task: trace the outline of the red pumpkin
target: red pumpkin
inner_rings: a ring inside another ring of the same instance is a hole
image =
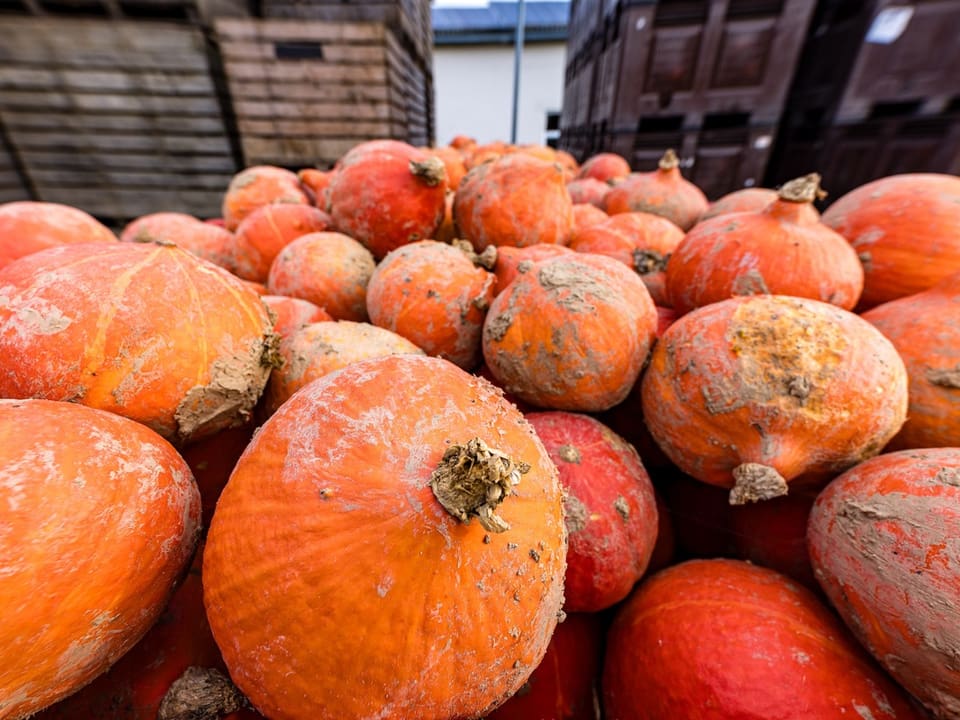
[[[639,274],[657,306],[670,306],[665,287],[665,271],[672,254],[684,239],[683,231],[664,217],[643,212],[626,212],[611,216],[607,219],[578,232],[569,245],[574,251],[602,254],[616,259]]]
[[[598,421],[586,415],[562,412],[533,412],[526,416],[547,449],[559,472],[561,484],[566,491],[564,504],[569,543],[565,584],[565,610],[572,612],[596,612],[610,607],[623,600],[646,570],[656,542],[658,523],[653,486],[635,449],[629,443]]]
[[[477,166],[465,176],[454,198],[453,217],[460,236],[469,240],[478,252],[490,245],[523,247],[540,243],[565,244],[569,239],[573,223],[572,202],[566,188],[563,170],[558,166],[521,153],[514,153]]]
[[[865,272],[865,285],[859,309],[865,310],[878,304],[926,290],[960,270],[960,176],[921,173],[889,176],[858,187],[837,200],[822,215],[823,222],[845,237],[858,253]]]
[[[502,291],[519,275],[527,273],[539,261],[564,255],[571,255],[574,251],[564,245],[548,244],[536,244],[521,248],[505,246],[497,248],[496,260],[493,271],[496,276],[496,295]]]
[[[230,182],[223,199],[222,214],[226,230],[235,231],[243,220],[254,211],[266,205],[275,204],[299,204],[310,205],[310,199],[301,187],[297,175],[290,171],[276,166],[253,166],[245,169],[235,175]]]
[[[577,178],[592,178],[604,182],[627,177],[631,171],[630,166],[626,159],[617,154],[609,152],[602,152],[593,155],[586,159],[579,169]]]
[[[232,272],[236,269],[233,255],[234,235],[220,226],[202,221],[188,214],[169,212],[160,212],[142,216],[132,221],[126,226],[120,236],[120,241],[162,244],[173,244]]]
[[[110,230],[84,211],[63,204],[31,201],[19,201],[0,204],[0,269],[19,258],[47,248],[67,244],[98,242],[114,242],[118,239]]]
[[[599,708],[599,679],[604,629],[601,615],[592,613],[567,613],[564,621],[558,624],[549,644],[543,660],[520,690],[498,708],[485,716],[485,720],[600,720]]]
[[[901,430],[888,445],[888,449],[900,449],[934,447],[960,447],[960,272],[929,290],[882,304],[862,314],[863,318],[872,324],[894,344],[905,364],[909,379],[909,404],[906,421]]]
[[[496,277],[481,265],[481,261],[471,250],[470,255],[457,247],[429,240],[410,244],[389,253],[378,265],[371,276],[367,291],[367,309],[372,323],[403,336],[429,354],[446,359],[467,370],[475,368],[481,360],[481,336],[484,320],[495,290]]]
[[[699,223],[717,216],[742,212],[757,212],[762,210],[778,199],[778,191],[770,189],[753,187],[751,188],[744,188],[727,194],[709,204],[708,209],[699,217]]]
[[[599,255],[581,253],[541,261],[526,274],[520,275],[492,301],[483,329],[483,356],[491,372],[508,392],[539,408],[598,413],[622,401],[638,378],[653,343],[657,319],[653,301],[639,277],[614,259]]]
[[[20,259],[0,271],[0,367],[0,397],[33,397],[78,402],[138,420],[174,442],[188,442],[247,421],[266,383],[277,343],[267,311],[257,296],[229,273],[177,247],[127,243],[105,243],[55,247]]]
[[[309,205],[277,204],[262,207],[250,213],[237,228],[233,245],[233,257],[236,274],[244,279],[266,283],[273,263],[283,249],[295,240],[305,235],[327,230],[331,223],[330,217],[323,211]]]
[[[608,634],[603,679],[604,716],[610,720],[673,720],[692,717],[700,720],[787,719],[848,720],[859,717],[877,720],[920,720],[902,691],[877,668],[825,606],[810,592],[773,571],[734,560],[693,560],[667,569],[650,578],[621,606]]]
[[[960,527],[960,448],[908,450],[882,455],[862,463],[834,480],[819,496],[811,514],[808,532],[811,560],[818,579],[831,602],[860,641],[903,687],[922,701],[938,719],[960,717],[960,672],[955,661],[960,654],[960,626],[957,622],[957,599],[960,595],[960,556],[956,553]]]
[[[169,444],[144,425],[120,416],[75,404],[42,400],[0,400],[0,505],[3,509],[0,537],[0,566],[4,567],[0,601],[0,714],[6,718],[26,718],[81,688],[110,667],[139,641],[160,616],[181,574],[187,569],[200,532],[200,497],[188,467]]]
[[[567,189],[574,204],[588,203],[602,209],[603,205],[603,198],[610,189],[610,185],[594,178],[582,178],[567,183]]]
[[[202,526],[208,528],[220,495],[238,459],[249,443],[256,428],[256,423],[252,419],[240,426],[221,430],[215,434],[201,439],[182,449],[181,454],[191,470],[199,488],[202,504]]]
[[[631,173],[618,183],[605,195],[604,210],[611,215],[624,212],[647,212],[665,217],[685,231],[689,230],[707,209],[709,204],[703,192],[692,183],[683,178],[679,169],[679,160],[673,150],[668,150],[661,159],[657,170],[643,173]]]
[[[521,415],[493,386],[441,359],[412,355],[396,355],[358,362],[314,381],[293,396],[262,426],[238,464],[220,500],[208,536],[204,573],[205,603],[211,627],[235,682],[262,713],[273,720],[381,717],[435,719],[480,717],[518,690],[542,660],[561,609],[566,546],[561,493],[555,469],[540,441]]]
[[[864,319],[832,305],[802,298],[762,295],[736,298],[701,307],[673,323],[655,347],[642,383],[642,407],[650,432],[668,457],[684,472],[704,482],[731,488],[730,501],[736,505],[786,494],[789,482],[817,484],[879,452],[904,423],[907,403],[907,379],[904,365],[892,344]]]
[[[409,243],[433,237],[443,220],[447,180],[444,164],[438,158],[399,141],[379,140],[362,143],[354,147],[339,161],[329,187],[329,211],[336,229],[362,243],[379,260],[392,250]]]
[[[819,175],[813,174],[787,183],[780,189],[778,199],[760,211],[727,214],[700,223],[688,233],[672,255],[665,274],[666,289],[671,305],[681,313],[738,295],[775,294],[810,298],[853,310],[863,289],[863,268],[850,244],[840,235],[821,223],[812,205],[819,191]]]

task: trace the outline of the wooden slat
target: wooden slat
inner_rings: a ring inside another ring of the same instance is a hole
[[[386,101],[389,95],[386,83],[353,85],[304,83],[300,82],[284,83],[253,80],[233,80],[231,84],[231,92],[234,98],[249,100],[268,100],[279,98],[291,101],[356,102],[369,102],[376,103]]]
[[[368,136],[388,136],[392,129],[391,124],[387,121],[332,120],[326,121],[309,118],[300,120],[277,119],[265,120],[239,119],[238,124],[239,132],[263,138],[302,137],[343,137],[351,135]]]
[[[127,188],[142,188],[149,189],[170,187],[172,178],[176,178],[176,190],[199,189],[204,190],[225,191],[233,173],[207,174],[132,172],[101,170],[92,171],[72,170],[57,169],[34,169],[30,176],[39,187],[75,187],[86,188],[105,185]]]
[[[237,170],[231,158],[222,154],[207,154],[196,152],[185,154],[122,153],[118,152],[98,155],[74,154],[65,154],[59,151],[46,149],[42,150],[23,150],[20,155],[29,168],[55,168],[89,170],[96,170],[100,168],[137,171],[146,168],[161,167],[170,174],[197,172],[216,172],[235,173]]]
[[[217,117],[162,115],[112,114],[57,114],[38,112],[8,110],[0,112],[5,126],[10,129],[30,131],[50,130],[91,131],[120,131],[130,133],[207,135],[219,136],[223,135],[224,129],[222,120]]]
[[[150,95],[116,95],[96,93],[84,93],[13,91],[0,92],[0,110],[45,110],[67,112],[84,111],[110,113],[163,114],[220,116],[220,107],[215,97],[194,97]]]
[[[125,219],[161,211],[183,212],[201,217],[219,216],[222,200],[222,191],[176,190],[157,190],[148,192],[138,189],[113,188],[109,189],[93,189],[50,187],[39,190],[44,200],[72,205],[100,217]]]
[[[383,25],[372,23],[275,20],[255,20],[228,18],[215,20],[215,30],[219,40],[256,40],[272,42],[281,41],[342,41],[368,43],[382,43],[386,30]]]
[[[324,62],[331,64],[367,64],[383,62],[384,50],[381,44],[360,45],[333,41],[321,44]],[[224,60],[234,62],[277,62],[273,41],[227,40],[219,42],[220,53]]]
[[[110,92],[172,95],[209,95],[215,90],[209,72],[160,73],[150,70],[135,70],[122,71],[59,69],[0,65],[0,90],[50,90],[106,93]]]
[[[356,64],[348,65],[332,65],[319,62],[300,61],[271,63],[228,61],[223,64],[229,78],[239,80],[297,81],[306,80],[314,82],[356,84],[384,82],[384,68],[382,63],[365,65]]]
[[[283,118],[294,119],[306,116],[322,119],[333,119],[352,118],[358,120],[368,120],[389,119],[389,111],[384,103],[356,103],[352,104],[340,103],[305,103],[274,101],[256,101],[236,100],[234,105],[238,118]]]
[[[210,153],[229,153],[229,148],[226,138],[221,136],[207,136],[203,137],[171,135],[167,136],[154,136],[135,134],[113,134],[90,132],[60,133],[46,132],[32,132],[16,130],[8,133],[13,146],[26,150],[56,149],[66,151],[103,152],[130,151],[153,151],[160,155],[170,152],[192,152],[200,150]]]

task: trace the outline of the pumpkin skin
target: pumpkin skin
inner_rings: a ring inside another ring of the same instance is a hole
[[[502,291],[519,275],[527,273],[539,261],[564,255],[571,255],[574,251],[567,246],[552,244],[536,244],[521,248],[505,246],[497,248],[496,260],[493,271],[496,277],[496,295]]]
[[[776,200],[761,211],[728,214],[698,223],[683,239],[671,257],[665,273],[666,291],[671,305],[681,313],[738,295],[775,294],[810,298],[852,310],[862,294],[864,278],[863,267],[849,243],[840,235],[821,223],[812,203],[819,192],[819,176],[814,174],[785,184]]]
[[[267,381],[277,342],[271,321],[258,296],[229,273],[178,248],[125,242],[55,247],[21,259],[0,271],[0,396],[14,398],[34,397],[77,402],[123,415],[143,423],[173,442],[185,443],[247,421]]]
[[[818,484],[880,451],[904,423],[907,404],[907,377],[904,365],[892,344],[865,320],[835,306],[803,298],[764,295],[734,298],[702,307],[674,322],[655,347],[641,387],[643,413],[650,432],[665,453],[682,471],[701,481],[732,489],[729,500],[736,505],[786,494],[789,482]]]
[[[590,156],[580,167],[577,177],[582,179],[591,178],[604,182],[624,178],[630,174],[631,168],[626,159],[615,153],[604,152]]]
[[[536,407],[579,412],[597,412],[611,408],[623,400],[638,377],[654,340],[658,317],[649,293],[638,276],[616,260],[599,255],[581,253],[542,261],[525,274],[520,275],[492,301],[483,329],[483,355],[489,370],[507,392]]]
[[[861,315],[894,344],[905,363],[909,379],[909,405],[906,424],[888,445],[887,450],[932,447],[960,447],[960,272],[929,290],[877,306]]]
[[[379,140],[360,143],[343,156],[338,163],[329,187],[329,211],[335,229],[359,241],[379,260],[392,250],[408,243],[433,237],[443,220],[447,182],[445,167],[441,160],[406,143],[392,140]]]
[[[626,441],[594,418],[581,414],[554,411],[528,413],[526,417],[542,440],[559,472],[561,485],[566,489],[565,514],[568,536],[568,546],[564,609],[569,612],[599,612],[624,599],[647,569],[657,539],[658,517],[653,487],[636,450]]]
[[[937,718],[956,718],[960,712],[960,673],[955,662],[960,644],[960,628],[957,623],[957,599],[960,595],[960,558],[956,553],[960,527],[960,448],[939,448],[893,452],[868,460],[836,478],[819,496],[809,518],[808,537],[811,559],[817,578],[835,608],[859,640],[904,688],[924,703]]]
[[[567,189],[574,204],[579,204],[588,203],[602,209],[603,207],[603,198],[610,189],[610,185],[594,178],[582,178],[567,183]]]
[[[277,204],[262,207],[252,212],[241,222],[236,231],[233,247],[235,274],[245,279],[266,283],[274,260],[285,247],[301,236],[326,230],[331,226],[331,219],[324,211],[308,205]]]
[[[823,604],[810,592],[773,571],[736,560],[692,560],[667,569],[647,580],[620,609],[608,633],[603,680],[604,715],[611,720],[673,720],[681,717],[702,720],[741,720],[748,717],[769,720],[847,720],[858,717],[880,720],[921,720],[900,689],[880,671]]]
[[[573,213],[574,219],[569,244],[573,242],[580,232],[587,228],[604,221],[609,217],[602,209],[588,203],[574,203],[573,208]]]
[[[5,570],[0,596],[4,620],[0,627],[0,718],[24,718],[78,690],[110,667],[142,637],[158,618],[192,557],[200,532],[200,496],[188,467],[171,446],[150,429],[132,420],[76,404],[33,399],[29,400],[0,400],[0,505],[4,506],[3,532],[0,536],[0,563]]]
[[[308,383],[329,373],[361,360],[401,353],[424,355],[424,351],[409,340],[389,330],[366,323],[346,321],[312,323],[299,329],[281,342],[279,352],[283,364],[271,373],[264,399],[264,408],[268,416],[274,412],[295,392]]]
[[[299,298],[277,295],[265,295],[261,297],[263,304],[275,315],[273,331],[282,338],[288,337],[301,327],[310,323],[334,320],[333,317],[322,308],[309,301]]]
[[[603,209],[610,215],[625,212],[647,212],[665,217],[685,231],[689,230],[707,209],[709,204],[706,197],[700,189],[682,177],[679,168],[679,162],[673,150],[668,150],[660,162],[658,170],[642,173],[632,173],[615,185],[605,196]]]
[[[346,235],[336,232],[319,232],[301,236],[281,250],[270,269],[267,284],[270,293],[304,299],[322,308],[334,319],[362,322],[368,320],[367,303],[367,288],[376,265],[373,255],[362,244]]]
[[[217,501],[237,461],[251,439],[256,428],[256,424],[252,418],[241,426],[224,429],[215,434],[196,441],[181,450],[181,455],[190,468],[199,489],[202,505],[202,527],[208,528],[215,510]]]
[[[323,171],[316,168],[303,168],[296,173],[302,187],[307,191],[308,195],[312,195],[314,205],[322,209],[327,207],[328,200],[327,195],[328,188],[333,175],[332,171]]]
[[[858,310],[863,311],[878,304],[923,291],[960,270],[960,177],[930,173],[916,173],[890,176],[862,185],[843,196],[827,208],[822,217],[823,222],[845,237],[858,253],[865,270],[865,286]]]
[[[501,706],[486,715],[485,720],[599,720],[599,679],[604,629],[602,615],[590,613],[567,613],[563,622],[559,623],[552,637],[544,659],[521,689]]]
[[[263,206],[273,204],[296,204],[311,205],[310,199],[301,187],[297,175],[286,169],[274,166],[252,166],[241,171],[232,178],[225,193],[222,205],[222,214],[225,228],[233,233],[248,215]]]
[[[565,183],[563,170],[558,166],[521,153],[513,153],[477,166],[464,177],[454,199],[453,217],[460,236],[470,241],[477,251],[481,251],[490,245],[523,247],[539,243],[567,244],[573,225],[572,202]]]
[[[778,194],[776,190],[771,189],[752,187],[754,188],[744,188],[727,194],[712,202],[698,220],[700,222],[722,215],[741,212],[754,212],[762,210],[778,199]]]
[[[542,659],[561,610],[566,548],[561,489],[547,452],[521,414],[492,385],[439,358],[397,355],[357,362],[305,386],[264,423],[237,466],[222,495],[209,532],[204,571],[205,603],[212,630],[235,682],[261,712],[273,720],[301,718],[471,718],[481,716],[518,690]],[[472,517],[467,523],[454,518],[434,497],[430,480],[446,451],[475,437],[530,468],[496,511],[510,527],[503,532],[488,531]]]
[[[657,306],[670,307],[665,286],[665,269],[671,256],[684,239],[684,232],[669,220],[660,216],[642,212],[627,212],[614,215],[599,223],[578,232],[569,245],[574,251],[602,254],[616,259],[639,274]]]
[[[0,205],[0,269],[19,258],[50,247],[66,244],[97,242],[114,242],[118,239],[109,229],[87,213],[79,209],[62,204],[32,201],[17,201]]]
[[[446,359],[467,370],[475,368],[481,360],[481,335],[486,312],[494,296],[496,276],[474,262],[466,253],[454,246],[428,240],[409,244],[390,253],[378,264],[371,277],[367,290],[366,304],[371,322],[406,338],[429,354]]]
[[[126,226],[120,236],[120,241],[161,244],[166,243],[174,244],[187,251],[232,272],[236,269],[233,252],[234,235],[222,227],[198,219],[184,213],[161,212],[143,216],[132,221]]]

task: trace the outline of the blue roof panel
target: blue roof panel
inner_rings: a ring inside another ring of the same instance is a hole
[[[493,0],[487,7],[468,8],[446,7],[433,7],[431,11],[434,32],[439,34],[458,33],[470,33],[513,30],[516,26],[518,10],[518,2]],[[569,17],[570,4],[567,0],[555,2],[525,2],[525,32],[531,30],[566,29]]]

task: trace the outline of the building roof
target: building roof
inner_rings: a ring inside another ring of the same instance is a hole
[[[513,43],[518,15],[518,3],[510,0],[492,0],[486,7],[431,7],[435,45]],[[570,4],[568,0],[525,2],[524,42],[566,41]]]

